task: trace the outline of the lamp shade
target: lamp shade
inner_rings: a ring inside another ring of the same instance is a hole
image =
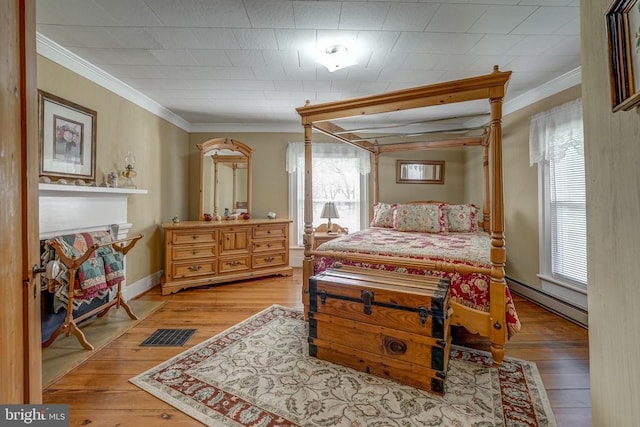
[[[339,215],[336,207],[334,202],[326,202],[323,207],[320,217],[323,218],[333,219],[334,218],[339,218]]]

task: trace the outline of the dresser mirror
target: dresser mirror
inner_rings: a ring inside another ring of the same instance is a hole
[[[236,214],[242,212],[250,212],[251,206],[251,156],[253,149],[237,140],[221,138],[216,138],[196,145],[200,152],[200,204],[199,208],[200,220],[204,219],[204,213],[210,214],[214,217],[224,215],[226,210],[229,214]]]

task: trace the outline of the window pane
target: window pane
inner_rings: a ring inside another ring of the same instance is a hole
[[[581,148],[572,148],[567,150],[564,157],[550,162],[550,192],[552,247],[552,275],[560,279],[568,280],[573,283],[586,287],[587,281],[586,236],[586,202],[584,156]]]
[[[334,201],[340,218],[331,221],[353,231],[361,229],[362,207],[363,182],[366,186],[366,181],[360,173],[359,159],[357,157],[337,156],[326,153],[314,155],[312,167],[313,172],[312,181],[312,189],[313,199],[312,206],[314,227],[329,221],[320,217],[325,202]],[[297,244],[302,246],[302,237],[304,233],[304,159],[300,158],[296,173],[297,213]]]

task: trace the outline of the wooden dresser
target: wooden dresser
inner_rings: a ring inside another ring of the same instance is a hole
[[[165,271],[161,283],[163,296],[191,287],[227,282],[256,277],[272,275],[292,275],[292,268],[289,264],[289,228],[290,220],[280,220],[256,219],[252,220],[211,221],[193,221],[163,224],[165,245]]]

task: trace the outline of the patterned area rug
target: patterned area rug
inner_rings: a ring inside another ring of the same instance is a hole
[[[426,426],[556,426],[555,420],[535,363],[506,358],[500,369],[489,367],[490,354],[453,345],[443,397],[313,358],[308,356],[307,334],[302,312],[275,305],[161,364],[133,378],[131,382],[207,425],[214,426],[343,426],[355,427]]]

